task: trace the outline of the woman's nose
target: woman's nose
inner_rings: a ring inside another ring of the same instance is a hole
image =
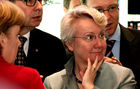
[[[103,43],[102,44],[103,41],[99,38],[97,37],[95,41],[95,47],[101,47]]]

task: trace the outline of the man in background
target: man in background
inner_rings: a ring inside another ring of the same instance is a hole
[[[24,11],[26,19],[25,18],[25,22],[22,28],[23,29],[21,33],[27,39],[25,43],[23,48],[26,56],[24,59],[20,60],[19,61],[18,56],[15,63],[18,65],[26,66],[34,68],[38,70],[40,74],[44,81],[45,76],[49,75],[60,70],[64,68],[63,66],[67,60],[65,60],[66,55],[65,50],[62,43],[61,42],[58,38],[48,33],[42,31],[36,28],[40,23],[42,19],[43,9],[43,5],[46,4],[47,1],[45,0],[9,0],[11,1],[18,6]],[[54,30],[56,29],[51,29]]]
[[[68,9],[71,9],[77,6],[81,5],[81,1],[79,0],[63,0],[63,7],[65,12],[67,12]]]

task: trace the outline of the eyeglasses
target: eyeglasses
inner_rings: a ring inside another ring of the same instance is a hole
[[[105,11],[109,11],[107,12],[112,13],[116,11],[117,10],[119,10],[118,5],[113,5],[111,6],[107,9],[99,8],[101,7],[96,8],[99,12],[104,13]]]
[[[45,5],[47,2],[47,0],[21,0],[27,3],[26,4],[27,6],[31,6],[31,7],[35,5],[37,1],[39,1],[41,5]]]
[[[107,36],[105,33],[102,33],[97,36],[94,34],[89,34],[82,37],[77,37],[79,36],[72,37],[75,38],[81,38],[88,42],[91,42],[96,41],[97,37],[101,40],[103,41],[104,40],[108,37]]]

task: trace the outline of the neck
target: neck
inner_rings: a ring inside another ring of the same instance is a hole
[[[20,35],[24,35],[35,28],[36,27],[22,27],[20,33]]]
[[[76,79],[79,84],[81,82],[83,78],[83,76],[86,70],[86,66],[85,66],[81,64],[75,64],[75,77],[78,79]],[[80,81],[80,82],[79,83],[79,81]]]
[[[78,71],[85,72],[87,67],[87,62],[79,60],[75,60],[75,71]]]

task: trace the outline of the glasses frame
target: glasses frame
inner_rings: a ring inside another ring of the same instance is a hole
[[[22,1],[26,2],[26,6],[33,7],[36,4],[37,1],[39,1],[42,6],[44,5],[47,4],[47,0],[33,0],[34,1],[32,4],[27,3],[31,0],[22,0]],[[45,3],[44,4],[41,3],[43,1],[44,2],[45,1]],[[40,1],[41,1],[41,2]]]
[[[94,35],[91,36],[92,38],[93,39],[89,39],[90,35],[88,36],[77,36],[71,37],[75,39],[76,38],[81,38],[88,42],[92,42],[94,39],[94,42],[97,38],[97,37],[101,40],[106,40],[108,38],[108,34],[99,34],[98,36]],[[101,36],[104,35],[104,37]]]
[[[118,5],[114,6],[111,6],[107,9],[96,8],[99,12],[104,13],[106,11],[108,11],[110,13],[116,11],[114,10],[119,10],[119,9]]]
[[[35,1],[31,4],[28,4],[29,0],[17,0],[18,1],[22,1],[26,3],[26,6],[33,7],[36,3],[37,1],[41,2],[39,1],[45,1],[45,3],[44,4],[40,3],[42,6],[48,3],[46,2],[49,0],[32,0]],[[15,0],[10,0],[8,1],[14,2]]]

